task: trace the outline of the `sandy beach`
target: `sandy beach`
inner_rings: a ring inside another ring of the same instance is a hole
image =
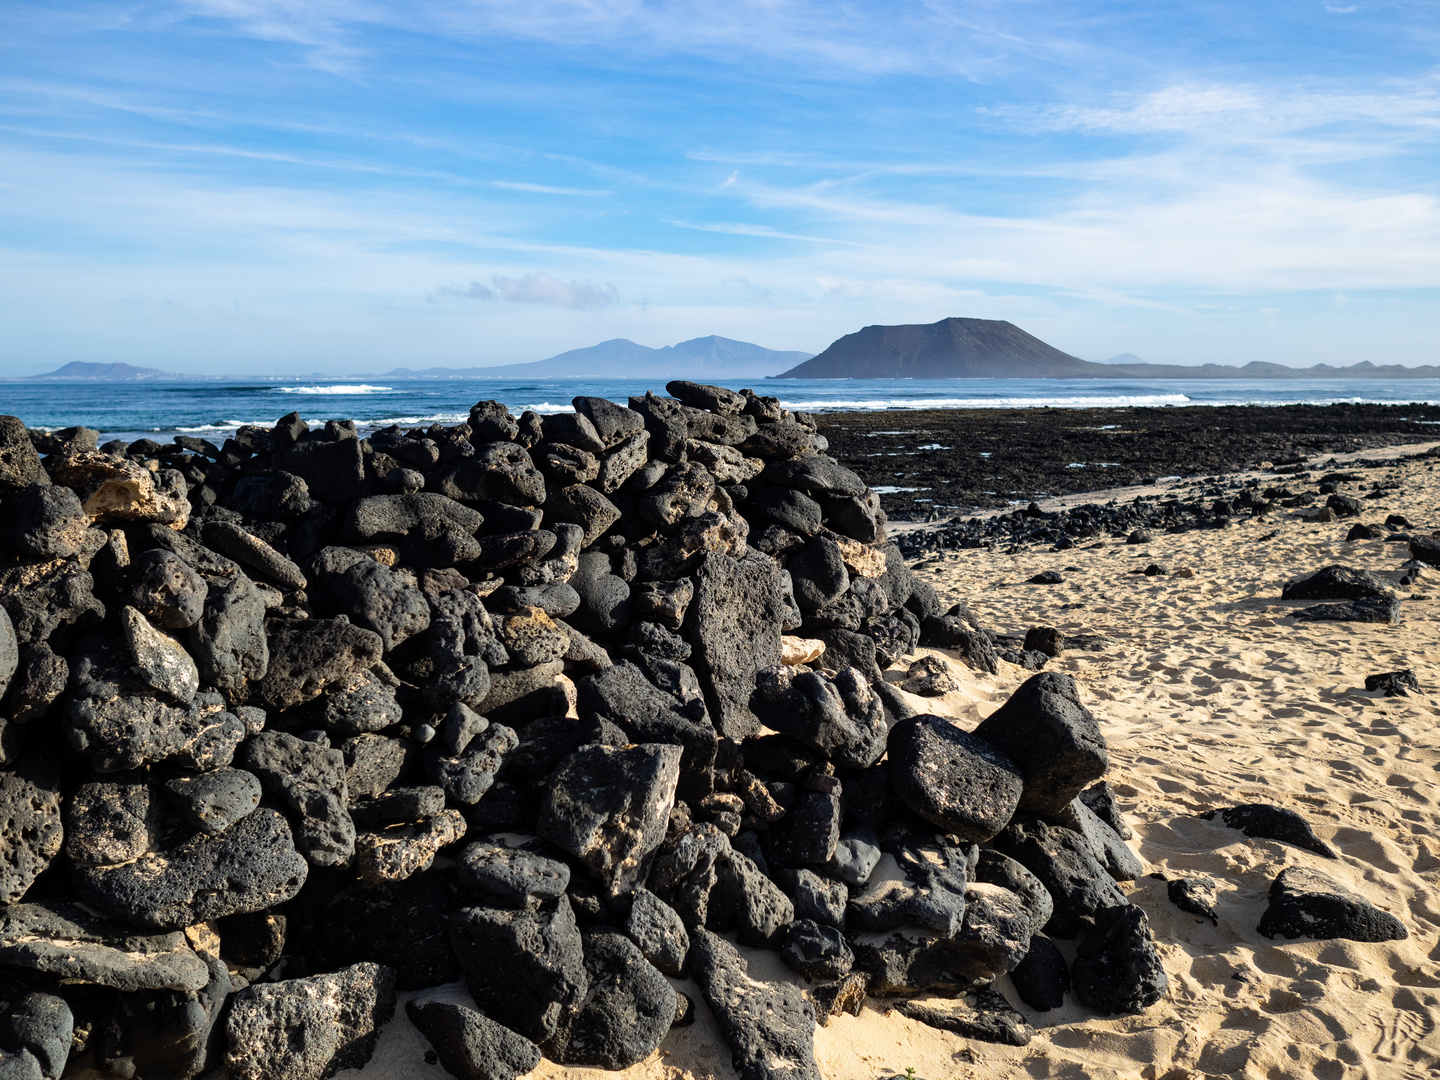
[[[857,1018],[841,1014],[816,1032],[816,1059],[829,1080],[874,1080],[913,1068],[917,1077],[1091,1077],[1166,1080],[1205,1076],[1417,1079],[1440,1070],[1440,821],[1440,725],[1432,693],[1440,677],[1440,571],[1426,571],[1408,591],[1399,626],[1295,623],[1278,596],[1285,580],[1336,562],[1398,579],[1404,544],[1343,540],[1352,521],[1313,524],[1287,512],[1224,529],[1163,536],[1144,546],[1108,540],[1068,551],[961,552],[925,559],[918,569],[948,600],[967,599],[986,626],[1010,635],[1038,625],[1113,639],[1099,651],[1067,651],[1046,668],[1075,676],[1110,745],[1112,782],[1151,875],[1124,887],[1149,916],[1172,985],[1168,999],[1139,1016],[1101,1019],[1073,1002],[1046,1015],[1025,1008],[1005,978],[998,986],[1037,1029],[1023,1049],[964,1039],[902,1017],[886,999],[871,999]],[[1292,864],[1320,868],[1406,924],[1410,939],[1391,943],[1268,940],[1255,932],[1273,877]],[[693,983],[676,981],[697,1003],[697,1023],[671,1032],[657,1056],[619,1074],[541,1064],[534,1078],[730,1078],[729,1052]],[[1254,839],[1197,816],[1210,808],[1252,801],[1277,803],[1301,812],[1341,855],[1335,863],[1278,842]],[[998,676],[978,675],[941,650],[923,650],[946,658],[961,688],[937,700],[906,696],[918,710],[945,713],[967,730],[995,709],[1030,673],[1003,661]],[[1397,513],[1426,526],[1440,519],[1440,470],[1432,457],[1377,471],[1374,479],[1399,483],[1386,499],[1367,504],[1366,522]],[[422,1060],[428,1044],[399,1017],[386,1031],[364,1077],[443,1077],[443,1070]],[[1219,925],[1179,911],[1167,899],[1165,878],[1207,874],[1220,884]],[[1367,674],[1413,668],[1424,693],[1387,699],[1363,690]],[[800,981],[772,952],[744,950],[758,979]],[[1151,563],[1195,574],[1148,577],[1130,572]],[[1061,570],[1061,585],[1023,585],[1037,571]],[[458,984],[438,993],[465,999]],[[1389,448],[1386,457],[1427,448]]]

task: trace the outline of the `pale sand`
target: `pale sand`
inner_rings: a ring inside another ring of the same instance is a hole
[[[1140,1016],[1098,1019],[1074,1004],[1048,1015],[1026,1011],[1038,1034],[1028,1047],[1014,1048],[967,1040],[907,1020],[873,998],[859,1017],[839,1016],[816,1032],[816,1056],[828,1080],[871,1080],[911,1068],[928,1080],[962,1077],[1269,1078],[1433,1077],[1440,1073],[1440,786],[1440,717],[1440,569],[1427,571],[1397,626],[1292,623],[1278,597],[1284,580],[1335,562],[1397,576],[1405,546],[1342,540],[1352,521],[1317,526],[1287,513],[1225,529],[1167,536],[1138,548],[1111,541],[1065,552],[959,553],[928,561],[919,571],[949,600],[967,598],[985,625],[1013,634],[1039,624],[1111,636],[1117,643],[1101,652],[1068,652],[1048,668],[1073,675],[1110,743],[1113,782],[1144,859],[1167,877],[1205,874],[1221,882],[1220,927],[1180,912],[1167,901],[1164,881],[1146,877],[1126,888],[1149,915],[1172,984],[1168,999]],[[1272,878],[1287,865],[1315,866],[1400,918],[1412,937],[1387,944],[1268,940],[1255,932]],[[697,1024],[671,1033],[659,1055],[621,1074],[543,1064],[531,1077],[731,1078],[730,1054],[692,983],[681,984],[699,1004]],[[1252,839],[1192,815],[1246,800],[1275,802],[1301,811],[1341,854],[1335,863],[1275,842]],[[917,709],[954,715],[967,729],[998,706],[1029,674],[1006,663],[998,677],[978,676],[952,662],[963,688],[942,699],[910,698]],[[1428,529],[1440,526],[1440,472],[1432,462],[1406,465],[1393,473],[1403,487],[1366,507],[1366,522],[1398,511]],[[422,1063],[426,1043],[402,1016],[388,1027],[365,1077],[445,1077],[442,1069]],[[1366,674],[1412,667],[1426,693],[1385,700],[1362,690]],[[770,953],[747,951],[756,977],[800,981]],[[1191,580],[1126,574],[1150,562],[1195,570]],[[1074,568],[1059,587],[1020,584],[1040,570]],[[1007,978],[999,988],[1019,1005]]]

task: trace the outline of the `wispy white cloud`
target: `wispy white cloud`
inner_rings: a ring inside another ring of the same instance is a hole
[[[435,289],[431,297],[484,301],[503,300],[516,303],[549,306],[577,311],[617,307],[621,304],[620,294],[613,284],[592,282],[562,281],[543,271],[512,277],[496,274],[491,277],[491,287],[473,279],[466,285],[447,285]]]
[[[850,246],[865,246],[856,242],[842,239],[785,232],[767,226],[742,223],[722,223],[700,224],[671,219],[667,219],[665,223],[680,228],[698,231],[776,239],[792,240],[828,244],[836,244]]]
[[[567,196],[601,197],[613,194],[609,191],[601,190],[572,188],[546,185],[526,182],[496,180],[489,183],[491,187],[532,193]]]
[[[492,279],[496,292],[507,301],[558,307],[573,310],[587,310],[619,306],[621,301],[619,292],[613,284],[596,282],[562,281],[544,272],[527,274],[517,278],[496,275]]]
[[[352,337],[350,348],[426,347],[434,335],[531,352],[673,324],[682,337],[712,330],[812,350],[855,325],[969,314],[1044,322],[1058,311],[1083,312],[1097,327],[1149,319],[1193,339],[1196,325],[1274,306],[1282,323],[1300,308],[1280,295],[1308,290],[1329,317],[1377,318],[1370,290],[1440,290],[1440,78],[1413,60],[1378,70],[1347,60],[1240,55],[1243,34],[1173,35],[1160,8],[948,0],[824,4],[815,0],[439,0],[148,0],[117,23],[85,28],[82,59],[70,60],[58,30],[52,65],[0,80],[0,222],[10,247],[0,247],[0,320],[44,343],[44,296],[116,297],[196,313],[238,302],[257,319],[317,325],[398,329]],[[1329,21],[1312,11],[1305,18],[1352,34],[1379,25],[1369,10]],[[1081,355],[1156,351],[1143,341],[1116,341]],[[1283,18],[1219,0],[1234,18]],[[50,327],[63,338],[81,321],[63,316]]]
[[[346,75],[363,62],[367,48],[357,43],[366,29],[397,28],[469,41],[501,36],[562,46],[619,45],[646,52],[717,56],[782,57],[806,63],[846,78],[858,73],[930,72],[970,77],[983,70],[1000,54],[1016,52],[1038,57],[1074,49],[1061,28],[1068,20],[1063,5],[1048,5],[1044,20],[984,2],[940,3],[930,0],[901,0],[881,6],[824,3],[820,0],[439,0],[419,6],[392,0],[315,0],[299,5],[290,0],[177,0],[182,8],[208,17],[228,20],[250,36],[300,46],[315,66]]]
[[[442,286],[436,290],[436,294],[446,297],[479,300],[493,300],[496,295],[495,291],[477,281],[472,280],[466,286]]]
[[[385,22],[383,8],[352,0],[307,0],[297,3],[287,0],[180,0],[180,7],[208,17],[230,21],[252,37],[301,47],[312,66],[337,75],[352,75],[369,50],[358,45],[346,28],[349,24]]]
[[[1285,89],[1259,84],[1172,85],[1103,106],[1068,104],[1033,107],[999,107],[989,112],[1030,130],[1108,132],[1126,134],[1184,134],[1188,137],[1243,142],[1349,124],[1380,125],[1385,128],[1418,129],[1428,134],[1440,127],[1440,80],[1432,78],[1421,81],[1401,81],[1367,92],[1320,86],[1304,89]]]

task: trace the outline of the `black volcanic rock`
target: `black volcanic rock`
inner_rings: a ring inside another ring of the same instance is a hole
[[[1375,907],[1328,876],[1306,867],[1292,866],[1282,870],[1273,883],[1269,893],[1269,904],[1256,930],[1265,937],[1327,939],[1340,938],[1363,942],[1402,940],[1410,936],[1403,924],[1391,914]]]
[[[1142,909],[1127,904],[1097,910],[1094,928],[1079,945],[1072,971],[1073,987],[1079,1000],[1101,1012],[1111,1014],[1138,1013],[1161,1000],[1169,991],[1168,979],[1149,928],[1148,918]]]
[[[452,1075],[467,1080],[510,1080],[529,1072],[540,1064],[540,1051],[533,1043],[474,1010],[458,1004],[434,1001],[421,1004],[411,1001],[406,1004],[407,1015],[435,1049],[441,1065]]]
[[[1370,571],[1357,570],[1332,564],[1306,577],[1288,582],[1282,589],[1282,600],[1334,600],[1389,599],[1396,595],[1388,583]]]
[[[967,733],[941,717],[928,714],[899,721],[891,730],[888,743],[891,782],[897,795],[910,809],[947,832],[968,841],[987,841],[1005,828],[1021,799],[1023,784],[1021,773],[1009,757],[982,739]]]
[[[1236,806],[1211,810],[1200,816],[1208,820],[1218,819],[1228,827],[1236,829],[1253,838],[1277,840],[1312,852],[1330,860],[1337,857],[1333,849],[1315,834],[1311,825],[1299,814],[1287,808],[1266,804],[1244,804]]]

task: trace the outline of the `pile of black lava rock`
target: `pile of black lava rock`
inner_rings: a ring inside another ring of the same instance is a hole
[[[825,454],[809,419],[752,393],[672,382],[669,398],[575,399],[575,411],[542,417],[482,401],[463,425],[370,433],[338,420],[312,431],[293,413],[271,428],[244,427],[220,448],[197,438],[98,445],[94,431],[34,432],[0,417],[0,1075],[55,1078],[63,1071],[181,1080],[223,1063],[234,1080],[306,1080],[365,1063],[400,991],[465,980],[479,1010],[417,997],[407,1011],[454,1075],[513,1078],[540,1059],[618,1070],[648,1057],[694,1007],[668,977],[693,976],[746,1077],[814,1078],[813,1025],[874,995],[947,995],[949,1007],[904,1006],[923,1021],[986,1038],[1024,1041],[1028,1030],[990,984],[1006,973],[1035,1008],[1057,1005],[1067,988],[1100,1012],[1138,1011],[1163,996],[1167,982],[1143,914],[1115,884],[1142,872],[1105,786],[1106,744],[1068,676],[1038,674],[972,734],[908,708],[880,672],[921,643],[953,648],[976,667],[995,669],[994,646],[962,605],[946,610],[887,540],[875,493]],[[756,982],[732,940],[774,949],[813,986]],[[1072,965],[1049,937],[1082,939]]]

